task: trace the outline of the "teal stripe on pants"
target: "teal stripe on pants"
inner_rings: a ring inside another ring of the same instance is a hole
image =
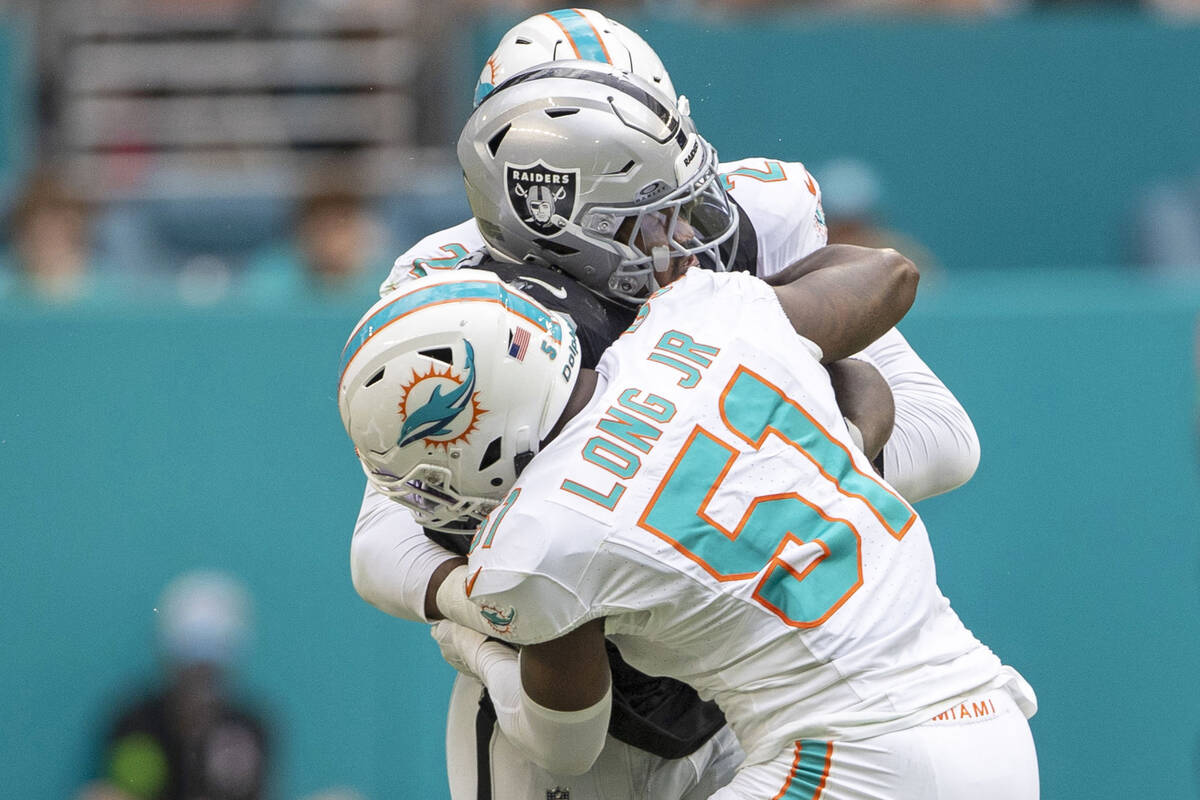
[[[826,777],[827,759],[831,749],[831,743],[817,740],[802,740],[797,743],[799,751],[798,760],[794,762],[795,767],[784,792],[777,796],[783,800],[818,800],[823,789]]]

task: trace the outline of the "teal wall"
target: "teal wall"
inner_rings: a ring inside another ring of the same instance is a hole
[[[90,738],[114,689],[152,673],[153,607],[160,588],[177,571],[198,566],[229,569],[249,582],[258,606],[258,634],[243,685],[273,708],[283,739],[278,796],[291,799],[333,785],[357,786],[368,798],[444,796],[442,720],[451,675],[421,626],[392,620],[358,600],[350,584],[346,556],[362,480],[336,417],[334,374],[338,351],[358,312],[299,308],[276,314],[173,310],[55,314],[0,309],[0,352],[5,388],[0,397],[0,597],[7,612],[0,617],[0,712],[5,785],[24,798],[65,798],[86,767]],[[902,328],[969,408],[983,441],[983,465],[966,488],[922,504],[935,543],[942,586],[973,631],[1035,684],[1042,706],[1034,721],[1046,798],[1196,797],[1200,715],[1192,685],[1200,669],[1200,479],[1197,468],[1195,340],[1200,290],[1146,285],[1118,273],[985,273],[928,289]]]
[[[1197,434],[1197,329],[1200,292],[1142,285],[1113,275],[1068,271],[981,277],[968,287],[928,295],[901,328],[964,403],[981,435],[983,458],[974,480],[957,492],[921,503],[938,559],[940,585],[968,625],[1005,660],[1019,668],[1039,693],[1040,711],[1032,721],[1046,799],[1200,798],[1200,706],[1188,688],[1200,670],[1200,452]]]
[[[727,161],[756,154],[803,161],[821,181],[820,165],[837,156],[859,156],[876,167],[884,183],[884,207],[889,223],[923,241],[948,268],[1118,264],[1126,259],[1127,222],[1138,192],[1147,182],[1200,169],[1200,25],[1173,23],[1130,15],[1098,15],[1090,13],[971,20],[848,21],[819,16],[735,21],[619,17],[642,35],[660,54],[678,91],[689,97],[697,127]],[[475,40],[476,63],[481,64],[512,19],[486,26]]]
[[[0,308],[0,350],[4,390],[0,398],[0,597],[6,610],[0,619],[0,716],[5,795],[65,799],[87,767],[89,737],[103,722],[112,692],[154,675],[153,638],[156,599],[170,577],[193,566],[227,569],[247,581],[257,604],[257,636],[248,656],[244,688],[272,710],[283,741],[278,797],[291,798],[336,785],[361,787],[369,798],[440,796],[443,746],[439,724],[452,674],[424,629],[397,623],[358,600],[349,581],[348,546],[362,490],[361,475],[337,417],[334,386],[338,352],[360,310],[337,312],[308,309],[273,315],[179,310],[44,314]]]

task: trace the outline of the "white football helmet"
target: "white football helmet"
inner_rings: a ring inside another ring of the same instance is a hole
[[[587,60],[610,64],[622,71],[636,75],[663,90],[686,116],[688,112],[686,98],[678,97],[664,65],[651,47],[634,31],[595,10],[570,7],[532,16],[516,25],[505,34],[485,64],[476,86],[474,100],[476,106],[496,87],[509,77],[531,67],[551,61],[570,60]]]
[[[733,253],[738,227],[738,212],[718,182],[716,151],[684,121],[665,94],[638,77],[604,64],[578,61],[546,63],[510,78],[475,109],[460,135],[457,150],[471,209],[487,245],[499,258],[555,265],[598,293],[627,302],[641,302],[658,287],[654,270],[695,259],[702,266],[723,271],[728,268],[721,246]]]
[[[522,469],[560,418],[578,376],[579,348],[573,326],[564,316],[549,310],[487,271],[464,269],[435,273],[408,283],[373,306],[356,326],[342,353],[338,393],[340,416],[371,484],[410,510],[423,527],[460,534],[477,526],[509,490]]]

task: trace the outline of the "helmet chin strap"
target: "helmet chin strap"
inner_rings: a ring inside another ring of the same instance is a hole
[[[670,248],[665,245],[658,245],[651,248],[651,263],[655,273],[662,272],[669,269],[671,261]]]
[[[532,441],[532,431],[527,427],[520,427],[515,435],[516,454],[514,458],[515,473],[518,478],[532,460],[538,448],[539,443]]]
[[[515,474],[518,478],[533,459],[535,455],[533,451],[526,450],[515,455],[514,460],[514,466]]]

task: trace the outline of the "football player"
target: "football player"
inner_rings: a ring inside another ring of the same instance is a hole
[[[344,384],[355,389],[341,394],[343,416],[371,482],[360,523],[374,551],[357,544],[355,554],[370,553],[367,569],[355,572],[356,584],[365,597],[362,575],[398,576],[370,596],[386,598],[397,616],[415,617],[418,591],[428,621],[445,616],[434,599],[447,571],[462,563],[477,525],[514,476],[532,439],[504,435],[512,416],[468,403],[466,387],[478,381],[472,368],[456,379],[447,367],[431,362],[422,370],[410,371],[360,347],[385,324],[407,317],[419,281],[406,283],[380,301],[380,309],[347,342]],[[558,764],[539,759],[526,742],[504,733],[511,702],[496,704],[458,655],[455,628],[434,629],[446,659],[462,673],[454,685],[447,729],[447,766],[454,798],[549,796],[588,798],[622,797],[654,799],[707,797],[731,778],[743,755],[716,704],[701,701],[691,687],[670,678],[646,676],[626,664],[614,646],[607,653],[613,680],[613,702],[606,747],[585,775],[574,775]],[[483,267],[514,290],[542,299],[544,306],[564,315],[555,340],[540,343],[519,329],[493,331],[494,338],[505,341],[510,358],[520,361],[554,351],[559,373],[595,366],[601,353],[634,318],[631,310],[607,304],[563,274],[534,265],[484,261]],[[866,435],[870,452],[879,452],[891,424],[891,405],[886,403],[868,404],[853,415]],[[464,458],[491,470],[459,501],[448,504],[439,487],[454,484],[449,472]],[[411,439],[444,456],[442,467],[407,472],[389,462]],[[880,388],[890,402],[887,386],[874,372],[878,385],[844,372],[857,400]],[[471,418],[467,424],[444,428],[442,419],[461,410]],[[432,413],[429,401],[436,393],[441,414]],[[468,453],[471,444],[487,443],[479,454]],[[447,357],[431,347],[430,357]],[[517,408],[535,407],[517,400]],[[519,395],[520,383],[509,388]]]
[[[459,679],[452,699],[447,741],[453,797],[473,797],[495,784],[497,797],[572,788],[575,797],[599,796],[602,786],[624,785],[617,793],[633,797],[705,796],[730,776],[741,754],[712,706],[698,702],[689,688],[664,679],[647,679],[622,665],[614,650],[611,664],[620,681],[609,749],[586,779],[568,779],[542,771],[491,729],[491,712],[478,681]],[[881,461],[916,498],[952,488],[970,477],[978,457],[978,445],[968,418],[947,390],[894,331],[871,353],[896,397],[896,428]],[[402,618],[428,620],[440,618],[435,592],[470,538],[446,519],[443,531],[422,530],[376,485],[369,485],[352,543],[352,572],[358,593],[377,607]],[[737,247],[728,246],[734,266],[767,275],[825,243],[817,186],[800,164],[764,159],[752,159],[722,166],[721,186],[734,201],[745,203],[739,218]],[[594,367],[600,352],[630,320],[629,308],[583,290],[547,263],[499,264],[487,257],[485,242],[474,219],[424,239],[400,258],[380,293],[387,295],[408,280],[439,268],[486,264],[551,308],[568,312],[578,324],[581,364]],[[483,98],[515,70],[554,59],[596,58],[643,78],[678,115],[681,128],[691,128],[660,61],[637,35],[589,10],[563,10],[531,18],[508,33],[484,70],[477,98]],[[532,183],[515,187],[520,202],[551,210],[560,186]]]
[[[449,621],[438,624],[458,663],[488,684],[507,733],[541,764],[566,772],[586,772],[605,747],[614,685],[605,651],[612,640],[634,668],[684,681],[721,706],[747,755],[735,778],[712,797],[733,800],[768,797],[877,798],[937,797],[952,800],[1027,800],[1038,797],[1036,756],[1027,721],[1037,708],[1030,686],[967,631],[937,588],[928,534],[910,504],[877,475],[844,422],[824,365],[857,352],[899,320],[915,296],[915,268],[891,250],[842,261],[835,245],[766,282],[747,275],[700,269],[692,258],[661,260],[653,268],[659,290],[593,371],[566,367],[574,336],[569,322],[485,272],[466,270],[418,279],[399,300],[383,300],[364,319],[346,351],[339,393],[345,423],[362,452],[364,431],[374,425],[383,450],[363,455],[376,472],[405,476],[434,491],[403,499],[421,514],[454,513],[512,487],[475,534],[466,565],[455,567],[439,589],[439,604],[457,623],[486,624],[498,644]],[[409,387],[400,413],[375,414],[360,399],[379,383],[372,370],[394,371]],[[485,406],[496,416],[496,445],[463,440]],[[527,358],[514,358],[509,343],[523,329]],[[459,458],[448,457],[435,437],[462,442]],[[403,434],[417,424],[435,440]]]

